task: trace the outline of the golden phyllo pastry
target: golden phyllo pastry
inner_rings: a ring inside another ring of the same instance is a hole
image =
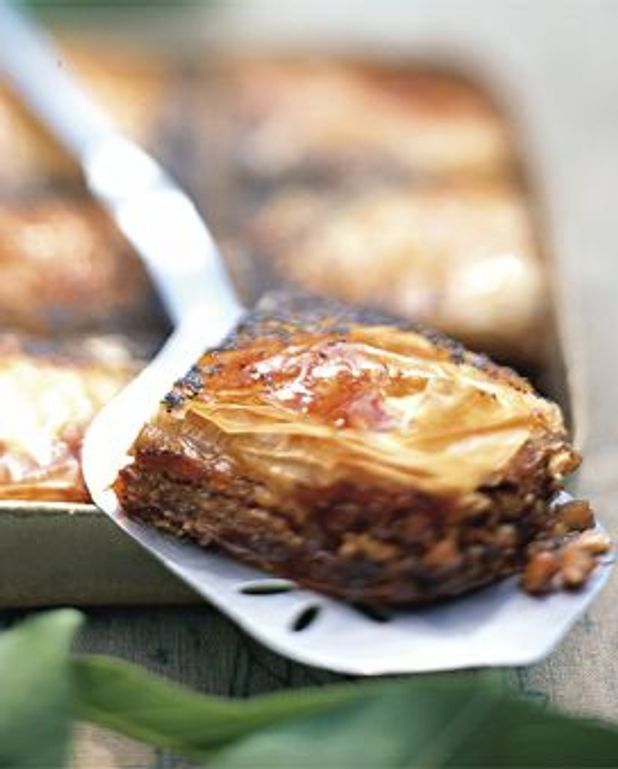
[[[62,345],[5,334],[0,336],[0,500],[21,500],[86,502],[89,498],[82,478],[79,459],[82,439],[86,428],[94,416],[139,370],[122,344],[113,339],[73,339]]]
[[[556,519],[549,502],[567,474],[578,465],[578,456],[568,441],[559,407],[539,396],[525,380],[439,335],[399,324],[386,317],[302,297],[279,295],[268,296],[220,349],[207,352],[167,396],[132,448],[133,462],[121,471],[115,487],[127,515],[205,545],[215,544],[243,560],[325,592],[355,600],[390,603],[424,602],[470,590],[519,570],[530,546],[553,530]]]

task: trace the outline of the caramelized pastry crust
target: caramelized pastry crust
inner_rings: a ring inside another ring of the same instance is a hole
[[[546,301],[543,272],[528,210],[522,193],[507,185],[470,183],[435,187],[390,186],[332,195],[289,188],[264,205],[245,230],[250,250],[281,279],[309,291],[360,304],[372,305],[413,320],[425,322],[461,339],[470,346],[508,360],[529,362],[538,359],[540,336],[535,332],[541,322]]]
[[[109,331],[163,327],[165,322],[146,273],[139,259],[111,221],[96,205],[85,200],[58,197],[46,200],[0,204],[0,326],[41,334],[58,334],[80,331]]]
[[[395,603],[423,602],[454,595],[498,579],[521,568],[526,548],[555,524],[549,503],[564,477],[578,465],[578,455],[568,443],[559,408],[537,395],[525,380],[441,336],[416,327],[403,326],[382,315],[357,312],[338,305],[279,294],[269,297],[220,349],[207,352],[167,396],[154,418],[144,427],[133,448],[134,461],[121,471],[115,487],[125,514],[205,545],[215,544],[243,560],[325,592],[355,600]]]
[[[0,342],[0,500],[19,500],[87,502],[89,498],[81,474],[79,458],[82,439],[86,428],[95,414],[138,372],[138,366],[122,343],[117,339],[89,338],[67,340],[63,345],[2,333]]]

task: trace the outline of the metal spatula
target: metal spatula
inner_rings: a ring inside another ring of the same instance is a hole
[[[421,610],[398,611],[386,616],[375,615],[273,578],[214,552],[169,538],[123,517],[109,485],[127,460],[127,451],[138,432],[172,382],[211,345],[216,345],[232,329],[243,313],[213,240],[191,201],[150,157],[115,131],[108,120],[65,69],[58,66],[59,56],[34,25],[5,2],[0,4],[0,67],[21,96],[80,164],[92,194],[101,201],[144,260],[177,329],[158,357],[93,421],[83,451],[83,471],[94,502],[130,535],[170,569],[257,638],[283,654],[309,664],[347,673],[364,674],[429,671],[493,665],[521,665],[538,660],[556,645],[606,581],[610,567],[600,566],[584,590],[575,594],[559,594],[540,600],[522,594],[513,579],[457,600]]]

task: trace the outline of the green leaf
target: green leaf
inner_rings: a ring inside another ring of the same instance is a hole
[[[14,769],[57,769],[65,764],[72,716],[72,700],[69,655],[71,641],[81,621],[80,613],[70,610],[62,610],[38,615],[21,623],[16,628],[0,634],[0,767]]]
[[[200,760],[208,760],[210,769],[316,769],[386,769],[422,767],[612,767],[618,764],[618,732],[610,727],[557,714],[535,703],[515,698],[497,675],[459,676],[422,676],[408,679],[375,681],[277,693],[243,701],[199,695],[151,675],[130,664],[106,658],[86,657],[73,662],[79,711],[84,718],[146,742]]]
[[[615,726],[588,719],[578,718],[510,697],[493,713],[485,733],[486,739],[478,739],[478,735],[470,734],[461,747],[462,754],[467,758],[465,763],[450,762],[449,766],[483,767],[496,765],[513,769],[539,767],[561,769],[569,767],[618,767],[618,731]]]
[[[536,704],[517,699],[484,680],[474,683],[453,681],[436,685],[432,678],[400,682],[360,701],[339,706],[333,711],[296,720],[267,729],[224,750],[207,766],[211,769],[314,769],[317,765],[322,769],[435,769],[439,767],[479,769],[500,767],[514,769],[546,767],[616,767],[618,763],[618,732],[610,727],[569,717],[546,710]]]
[[[80,717],[156,746],[177,751],[194,758],[206,758],[224,746],[272,724],[318,712],[358,698],[358,687],[347,685],[330,688],[291,690],[280,694],[266,695],[246,701],[201,695],[148,673],[136,666],[116,659],[99,656],[83,656],[73,660],[73,677],[76,694],[76,708]]]
[[[490,680],[473,683],[426,677],[414,681],[406,680],[368,689],[363,685],[364,696],[356,702],[344,704],[330,711],[271,728],[224,751],[212,765],[218,769],[293,767],[297,769],[319,766],[328,769],[399,767],[423,767],[446,766],[451,756],[457,752],[462,739],[485,723],[496,705],[506,694]]]

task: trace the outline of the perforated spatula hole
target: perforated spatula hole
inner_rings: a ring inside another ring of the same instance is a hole
[[[289,592],[296,589],[295,584],[287,580],[265,579],[247,583],[239,587],[238,592],[245,595],[260,596],[274,595]]]
[[[362,604],[353,604],[354,608],[365,617],[370,620],[377,623],[387,623],[391,621],[392,615],[390,611],[384,607]]]
[[[321,611],[321,607],[318,605],[312,605],[305,608],[296,616],[291,625],[291,630],[294,632],[301,632],[309,628],[317,619]]]

